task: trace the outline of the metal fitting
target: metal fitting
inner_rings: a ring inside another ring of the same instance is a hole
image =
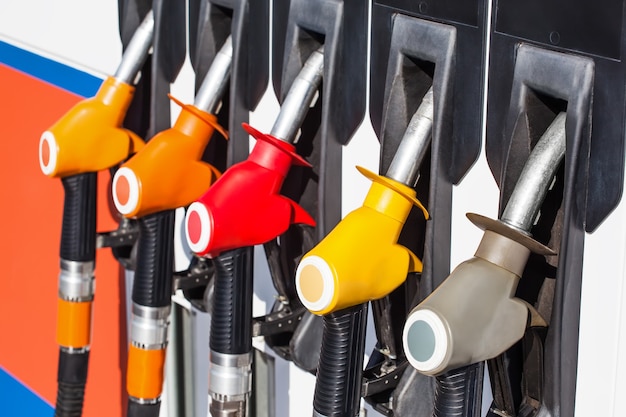
[[[59,276],[59,297],[65,301],[80,302],[92,301],[94,297],[95,286],[94,271],[94,261],[85,262],[71,261],[61,259],[60,264],[61,270]]]
[[[147,350],[156,349],[164,349],[167,343],[167,335],[169,320],[170,306],[162,307],[149,307],[140,305],[133,303],[132,307],[131,330],[130,334],[131,342],[134,346]]]
[[[501,217],[501,221],[527,234],[531,229],[555,175],[565,154],[566,146],[565,124],[566,118],[566,112],[559,113],[534,147],[523,169]]]
[[[241,400],[234,401],[224,401],[214,398],[213,397],[209,408],[210,415],[213,417],[245,417],[249,415],[248,410],[248,406],[247,395],[246,398]]]
[[[128,84],[133,84],[135,79],[147,57],[153,42],[154,30],[155,25],[153,12],[151,9],[138,27],[132,37],[124,52],[119,66],[114,76],[119,81]]]
[[[129,400],[134,402],[135,403],[143,405],[151,405],[156,404],[160,402],[160,398],[148,399],[139,398],[132,396],[129,395],[128,398]]]
[[[90,345],[78,348],[76,348],[63,346],[59,346],[60,351],[70,354],[84,354],[90,351]]]
[[[213,113],[217,112],[230,77],[233,49],[231,36],[229,36],[222,47],[216,55],[195,96],[194,106],[199,109],[209,113]]]
[[[210,351],[210,358],[209,383],[209,391],[213,399],[224,403],[231,402],[244,401],[249,397],[251,390],[251,379],[252,373],[251,369],[252,357],[252,353],[236,354],[226,354]]]
[[[317,93],[323,77],[324,57],[323,51],[324,47],[322,46],[309,56],[304,65],[293,82],[285,98],[271,131],[271,135],[283,141],[290,143],[294,142],[298,131]]]
[[[420,105],[412,117],[406,129],[402,139],[386,173],[385,176],[411,187],[415,186],[419,177],[419,168],[429,146],[431,141],[434,112],[433,91],[432,86],[423,98]]]

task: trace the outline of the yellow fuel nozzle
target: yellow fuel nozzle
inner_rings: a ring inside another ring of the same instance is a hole
[[[421,261],[411,251],[396,242],[413,205],[417,205],[428,219],[428,213],[416,197],[415,190],[399,182],[373,173],[361,167],[356,167],[360,172],[373,182],[365,199],[363,206],[351,212],[315,247],[303,257],[296,271],[296,288],[300,299],[304,306],[314,314],[323,315],[365,302],[384,297],[400,285],[406,278],[408,272],[420,272],[422,268]]]
[[[103,83],[95,96],[79,103],[71,109],[48,130],[42,134],[39,145],[39,158],[40,166],[44,174],[50,177],[63,177],[83,173],[100,171],[116,165],[143,146],[143,140],[132,132],[121,127],[134,93],[134,87],[118,80],[114,77],[108,77]]]

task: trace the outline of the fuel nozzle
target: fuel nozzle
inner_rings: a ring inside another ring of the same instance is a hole
[[[94,97],[82,101],[72,108],[41,136],[39,144],[39,161],[42,172],[49,177],[64,177],[87,172],[95,172],[109,168],[119,163],[143,146],[143,140],[130,130],[121,127],[134,93],[134,81],[148,55],[153,40],[154,24],[153,12],[150,10],[136,31],[124,53],[120,64],[114,76],[107,77]]]
[[[215,129],[227,138],[227,133],[218,125],[216,117],[213,113],[218,107],[229,79],[232,56],[232,44],[230,35],[214,60],[198,91],[193,105],[186,105],[171,97],[182,109],[173,127],[157,134],[146,144],[144,148],[121,166],[116,172],[112,185],[113,200],[118,211],[126,217],[139,217],[165,210],[186,206],[199,197],[220,175],[219,171],[211,165],[201,161],[203,153]]]
[[[417,205],[428,219],[428,213],[416,197],[414,186],[419,176],[419,166],[429,146],[431,138],[433,113],[433,94],[431,88],[424,97],[421,104],[413,116],[409,124],[385,176],[375,174],[361,167],[356,168],[372,182],[362,207],[351,212],[315,247],[303,257],[296,271],[296,288],[302,304],[313,313],[323,315],[386,296],[405,280],[408,272],[419,272],[422,268],[421,261],[408,249],[396,243],[413,205]]]
[[[301,206],[280,194],[281,187],[291,165],[310,166],[307,161],[298,155],[293,144],[301,124],[315,96],[323,75],[323,47],[313,52],[292,84],[270,134],[265,134],[244,123],[243,128],[257,140],[247,160],[234,165],[201,197],[188,208],[185,223],[186,237],[191,250],[201,256],[214,256],[227,250],[264,243],[285,232],[292,223],[314,224],[314,220]]]
[[[404,350],[410,363],[420,372],[427,375],[441,375],[447,371],[495,357],[510,347],[523,336],[532,307],[514,296],[519,281],[531,252],[543,255],[555,255],[552,250],[530,237],[530,230],[565,152],[565,113],[559,113],[534,148],[527,161],[500,220],[495,220],[475,214],[468,214],[468,218],[485,232],[474,257],[460,264],[436,290],[408,314],[403,333]]]

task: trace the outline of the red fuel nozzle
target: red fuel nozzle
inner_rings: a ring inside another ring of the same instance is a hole
[[[270,135],[264,134],[244,123],[243,128],[255,138],[257,142],[247,160],[234,165],[226,171],[204,195],[190,206],[187,212],[185,223],[186,236],[191,249],[198,255],[215,256],[226,250],[265,243],[285,232],[291,224],[300,223],[315,225],[314,219],[297,203],[279,194],[285,177],[292,164],[310,166],[307,161],[295,153],[295,147]]]
[[[214,131],[217,130],[226,137],[226,133],[217,123],[216,117],[193,106],[184,104],[170,96],[170,98],[183,108],[173,127],[159,133],[147,143],[143,149],[121,166],[114,177],[112,187],[114,202],[118,211],[126,217],[140,217],[161,211],[186,206],[199,197],[220,174],[215,167],[201,161],[202,154]]]

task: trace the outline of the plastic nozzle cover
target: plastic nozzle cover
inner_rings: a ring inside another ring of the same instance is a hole
[[[173,127],[157,134],[136,154],[121,166],[114,177],[112,187],[113,200],[118,211],[127,218],[141,217],[161,211],[174,209],[191,204],[195,200],[220,176],[219,170],[201,160],[204,150],[215,129],[226,136],[226,132],[218,125],[216,117],[189,105],[185,105],[170,97],[178,104],[182,106],[181,112]]]
[[[396,181],[375,174],[359,166],[359,171],[373,181],[362,207],[351,212],[315,247],[305,255],[298,266],[296,273],[296,288],[299,297],[304,306],[314,314],[324,315],[386,296],[405,280],[408,272],[418,272],[422,270],[421,261],[411,251],[396,243],[413,204],[420,207],[428,219],[428,214],[425,209],[415,197],[415,190]]]
[[[132,132],[121,127],[134,93],[134,87],[119,81],[112,77],[108,77],[93,98],[83,100],[72,108],[41,136],[39,144],[39,161],[42,172],[49,177],[63,177],[107,169],[121,162],[131,154],[138,151],[143,145],[142,139]]]
[[[403,345],[409,363],[420,372],[427,375],[439,375],[453,369],[496,357],[510,347],[523,336],[529,315],[528,305],[514,297],[518,282],[530,250],[520,243],[491,231],[486,231],[475,257],[460,264],[440,286],[408,315],[403,332]]]
[[[296,154],[294,146],[258,131],[244,123],[242,127],[258,140],[247,160],[234,165],[227,170],[206,193],[188,208],[185,223],[186,237],[192,251],[201,256],[215,256],[227,250],[264,243],[284,233],[291,224],[298,223],[314,225],[315,221],[303,208],[293,201],[279,194],[284,179],[292,164],[309,166],[305,159]]]

